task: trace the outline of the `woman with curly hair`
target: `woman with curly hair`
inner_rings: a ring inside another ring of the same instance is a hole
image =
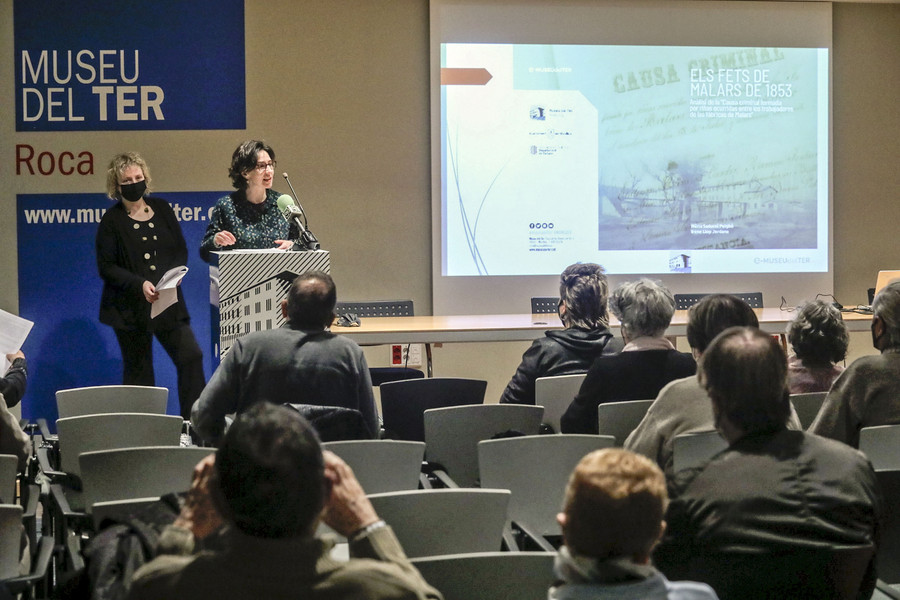
[[[801,306],[794,320],[788,325],[787,332],[788,340],[794,352],[789,358],[789,386],[791,394],[828,391],[836,378],[842,372],[844,367],[836,363],[844,362],[849,344],[849,333],[839,310],[829,303],[818,299]]]

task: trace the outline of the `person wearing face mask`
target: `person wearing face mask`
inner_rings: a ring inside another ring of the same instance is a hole
[[[100,321],[113,328],[122,353],[123,363],[123,385],[155,385],[152,352],[152,337],[156,337],[176,365],[180,411],[184,419],[189,419],[191,407],[205,385],[201,350],[191,329],[189,317],[181,288],[177,289],[178,301],[151,320],[151,305],[160,298],[155,286],[168,269],[187,264],[187,248],[180,226],[170,205],[164,200],[148,195],[151,179],[147,164],[139,154],[130,152],[116,155],[111,161],[107,173],[107,196],[117,202],[102,216],[96,236],[96,256],[103,287],[100,306]]]
[[[564,329],[547,331],[545,336],[536,340],[523,355],[521,362],[502,395],[499,403],[535,404],[535,380],[541,377],[586,373],[596,358],[602,355],[616,354],[622,350],[623,343],[609,331],[608,302],[608,284],[604,269],[601,265],[593,263],[576,263],[567,267],[561,274],[559,282],[560,299],[558,305],[558,313]]]
[[[235,149],[229,169],[229,175],[236,191],[219,199],[213,209],[210,221],[200,246],[200,254],[204,261],[210,262],[210,252],[237,249],[291,249],[299,235],[296,226],[288,223],[278,209],[277,200],[280,194],[272,189],[276,167],[274,150],[263,141],[249,140],[244,142]]]
[[[839,375],[832,385],[817,416],[808,429],[812,433],[841,441],[858,449],[860,430],[865,427],[900,424],[900,280],[894,279],[878,293],[872,303],[873,316],[871,325],[872,345],[879,353],[859,357]]]

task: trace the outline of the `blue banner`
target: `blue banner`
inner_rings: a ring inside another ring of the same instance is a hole
[[[93,385],[121,384],[122,364],[119,348],[112,329],[98,321],[102,282],[97,271],[94,244],[100,216],[114,203],[100,194],[25,194],[17,196],[19,315],[35,323],[23,349],[29,365],[28,387],[23,403],[23,418],[46,417],[51,424],[57,418],[55,392],[60,389]],[[200,258],[198,249],[211,209],[221,192],[183,192],[161,194],[174,208],[188,246],[188,271],[182,286],[194,333],[204,353],[204,367],[207,379],[212,372],[208,266]],[[170,389],[168,414],[179,414],[175,369],[162,347],[154,340],[154,366],[157,384]]]
[[[75,3],[50,0],[14,0],[16,131],[64,131],[244,129],[246,122],[245,87],[244,0],[155,0],[149,3],[144,0],[81,0]]]

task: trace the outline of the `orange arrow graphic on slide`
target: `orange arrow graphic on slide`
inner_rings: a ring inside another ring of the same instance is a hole
[[[484,68],[441,68],[441,85],[485,85],[492,79],[492,75]]]

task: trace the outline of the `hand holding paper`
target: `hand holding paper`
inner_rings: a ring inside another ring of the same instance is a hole
[[[169,307],[173,305],[177,302],[177,287],[185,275],[188,271],[188,267],[184,266],[179,266],[171,269],[165,273],[156,286],[156,290],[159,296],[158,300],[152,303],[151,308],[151,318],[155,318]]]
[[[3,372],[8,368],[11,362],[8,355],[13,355],[19,352],[34,323],[16,315],[0,310],[0,352],[7,355],[7,360],[4,361]]]

